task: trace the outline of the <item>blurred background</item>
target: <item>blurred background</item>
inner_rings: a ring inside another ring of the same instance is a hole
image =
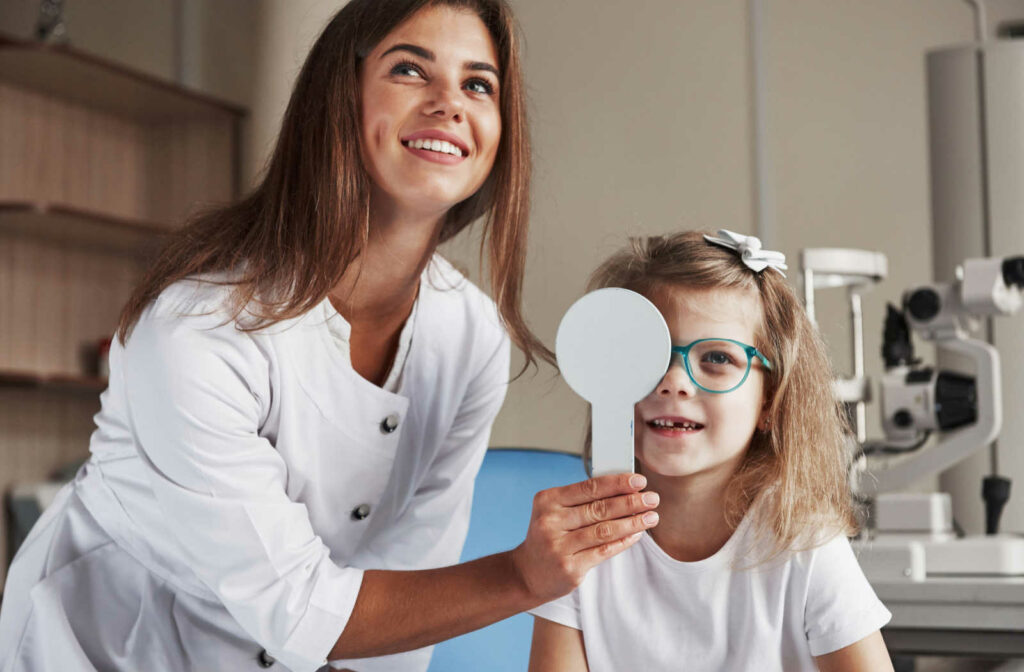
[[[866,374],[878,379],[884,302],[897,300],[903,289],[933,279],[925,53],[976,38],[971,4],[958,0],[652,0],[510,0],[523,30],[535,170],[525,306],[528,322],[551,348],[561,315],[579,297],[594,266],[631,237],[699,227],[755,234],[790,258],[790,280],[799,287],[799,250],[813,246],[877,250],[889,258],[889,277],[864,297]],[[268,157],[295,77],[315,36],[343,3],[338,0],[65,0],[59,36],[79,55],[77,64],[52,63],[32,48],[43,3],[33,0],[2,0],[0,9],[0,228],[0,487],[6,492],[84,457],[103,376],[103,348],[156,232],[177,225],[194,206],[231,199],[253,185]],[[492,434],[492,445],[579,452],[587,409],[547,365],[514,381]],[[982,532],[983,511],[977,485],[991,458],[982,451],[949,472],[913,485],[915,489],[951,490],[958,521],[967,532]],[[845,301],[819,300],[818,320],[841,374],[852,370]],[[1024,20],[1024,0],[988,0],[984,31],[994,39]],[[479,282],[475,230],[450,243],[444,252]],[[1024,475],[1024,461],[1013,442],[1001,443],[1003,469]],[[1011,502],[1003,518],[1003,531],[1024,532],[1024,508]],[[878,410],[868,407],[868,435],[879,434]]]

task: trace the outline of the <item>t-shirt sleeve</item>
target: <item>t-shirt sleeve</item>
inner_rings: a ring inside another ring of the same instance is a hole
[[[579,590],[578,588],[569,594],[533,609],[528,612],[534,616],[558,623],[578,630],[582,630],[580,615]]]
[[[842,534],[810,552],[804,623],[811,656],[818,656],[835,651],[855,643],[878,630],[891,619],[891,614],[877,597],[859,565],[848,540]]]

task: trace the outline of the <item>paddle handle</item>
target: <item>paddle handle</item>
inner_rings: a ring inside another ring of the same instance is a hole
[[[592,408],[592,453],[591,460],[593,476],[617,473],[629,473],[634,471],[634,408],[632,404],[606,406],[594,404]]]

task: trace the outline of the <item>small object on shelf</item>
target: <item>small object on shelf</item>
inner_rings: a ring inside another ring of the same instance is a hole
[[[83,393],[89,395],[98,392],[102,392],[107,386],[107,380],[94,376],[69,375],[65,374],[49,374],[28,370],[0,369],[0,388],[15,388],[35,389],[46,391]]]
[[[79,351],[79,361],[84,378],[105,380],[109,375],[109,353],[112,341],[112,336],[105,336],[99,339],[86,341],[81,344]]]
[[[63,14],[64,13],[63,0],[41,0],[40,5],[39,16],[36,27],[36,36],[39,41],[58,44],[67,44],[68,36]]]
[[[109,354],[112,341],[112,337],[105,337],[98,342],[97,349],[96,375],[100,378],[109,378]]]

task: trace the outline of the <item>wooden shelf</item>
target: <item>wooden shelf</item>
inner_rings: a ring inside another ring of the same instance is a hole
[[[0,387],[12,387],[87,393],[99,393],[106,389],[108,382],[106,378],[102,378],[90,376],[80,376],[60,374],[51,375],[27,371],[7,370],[0,370]]]
[[[55,46],[0,35],[0,396],[0,493],[18,482],[36,482],[70,460],[84,457],[106,379],[77,373],[88,370],[88,353],[118,325],[118,317],[156,247],[197,209],[230,202],[240,194],[240,125],[247,112],[243,108],[68,46]],[[0,548],[5,547],[6,523],[0,518]],[[6,570],[0,558],[0,587]]]
[[[134,253],[147,253],[159,244],[162,236],[170,232],[170,226],[150,221],[115,216],[69,205],[36,201],[0,200],[0,233],[8,232],[87,247],[102,248]]]
[[[245,109],[237,105],[128,68],[116,63],[66,45],[55,45],[24,40],[0,34],[0,81],[139,120],[159,121],[204,118],[218,115],[245,116]]]

